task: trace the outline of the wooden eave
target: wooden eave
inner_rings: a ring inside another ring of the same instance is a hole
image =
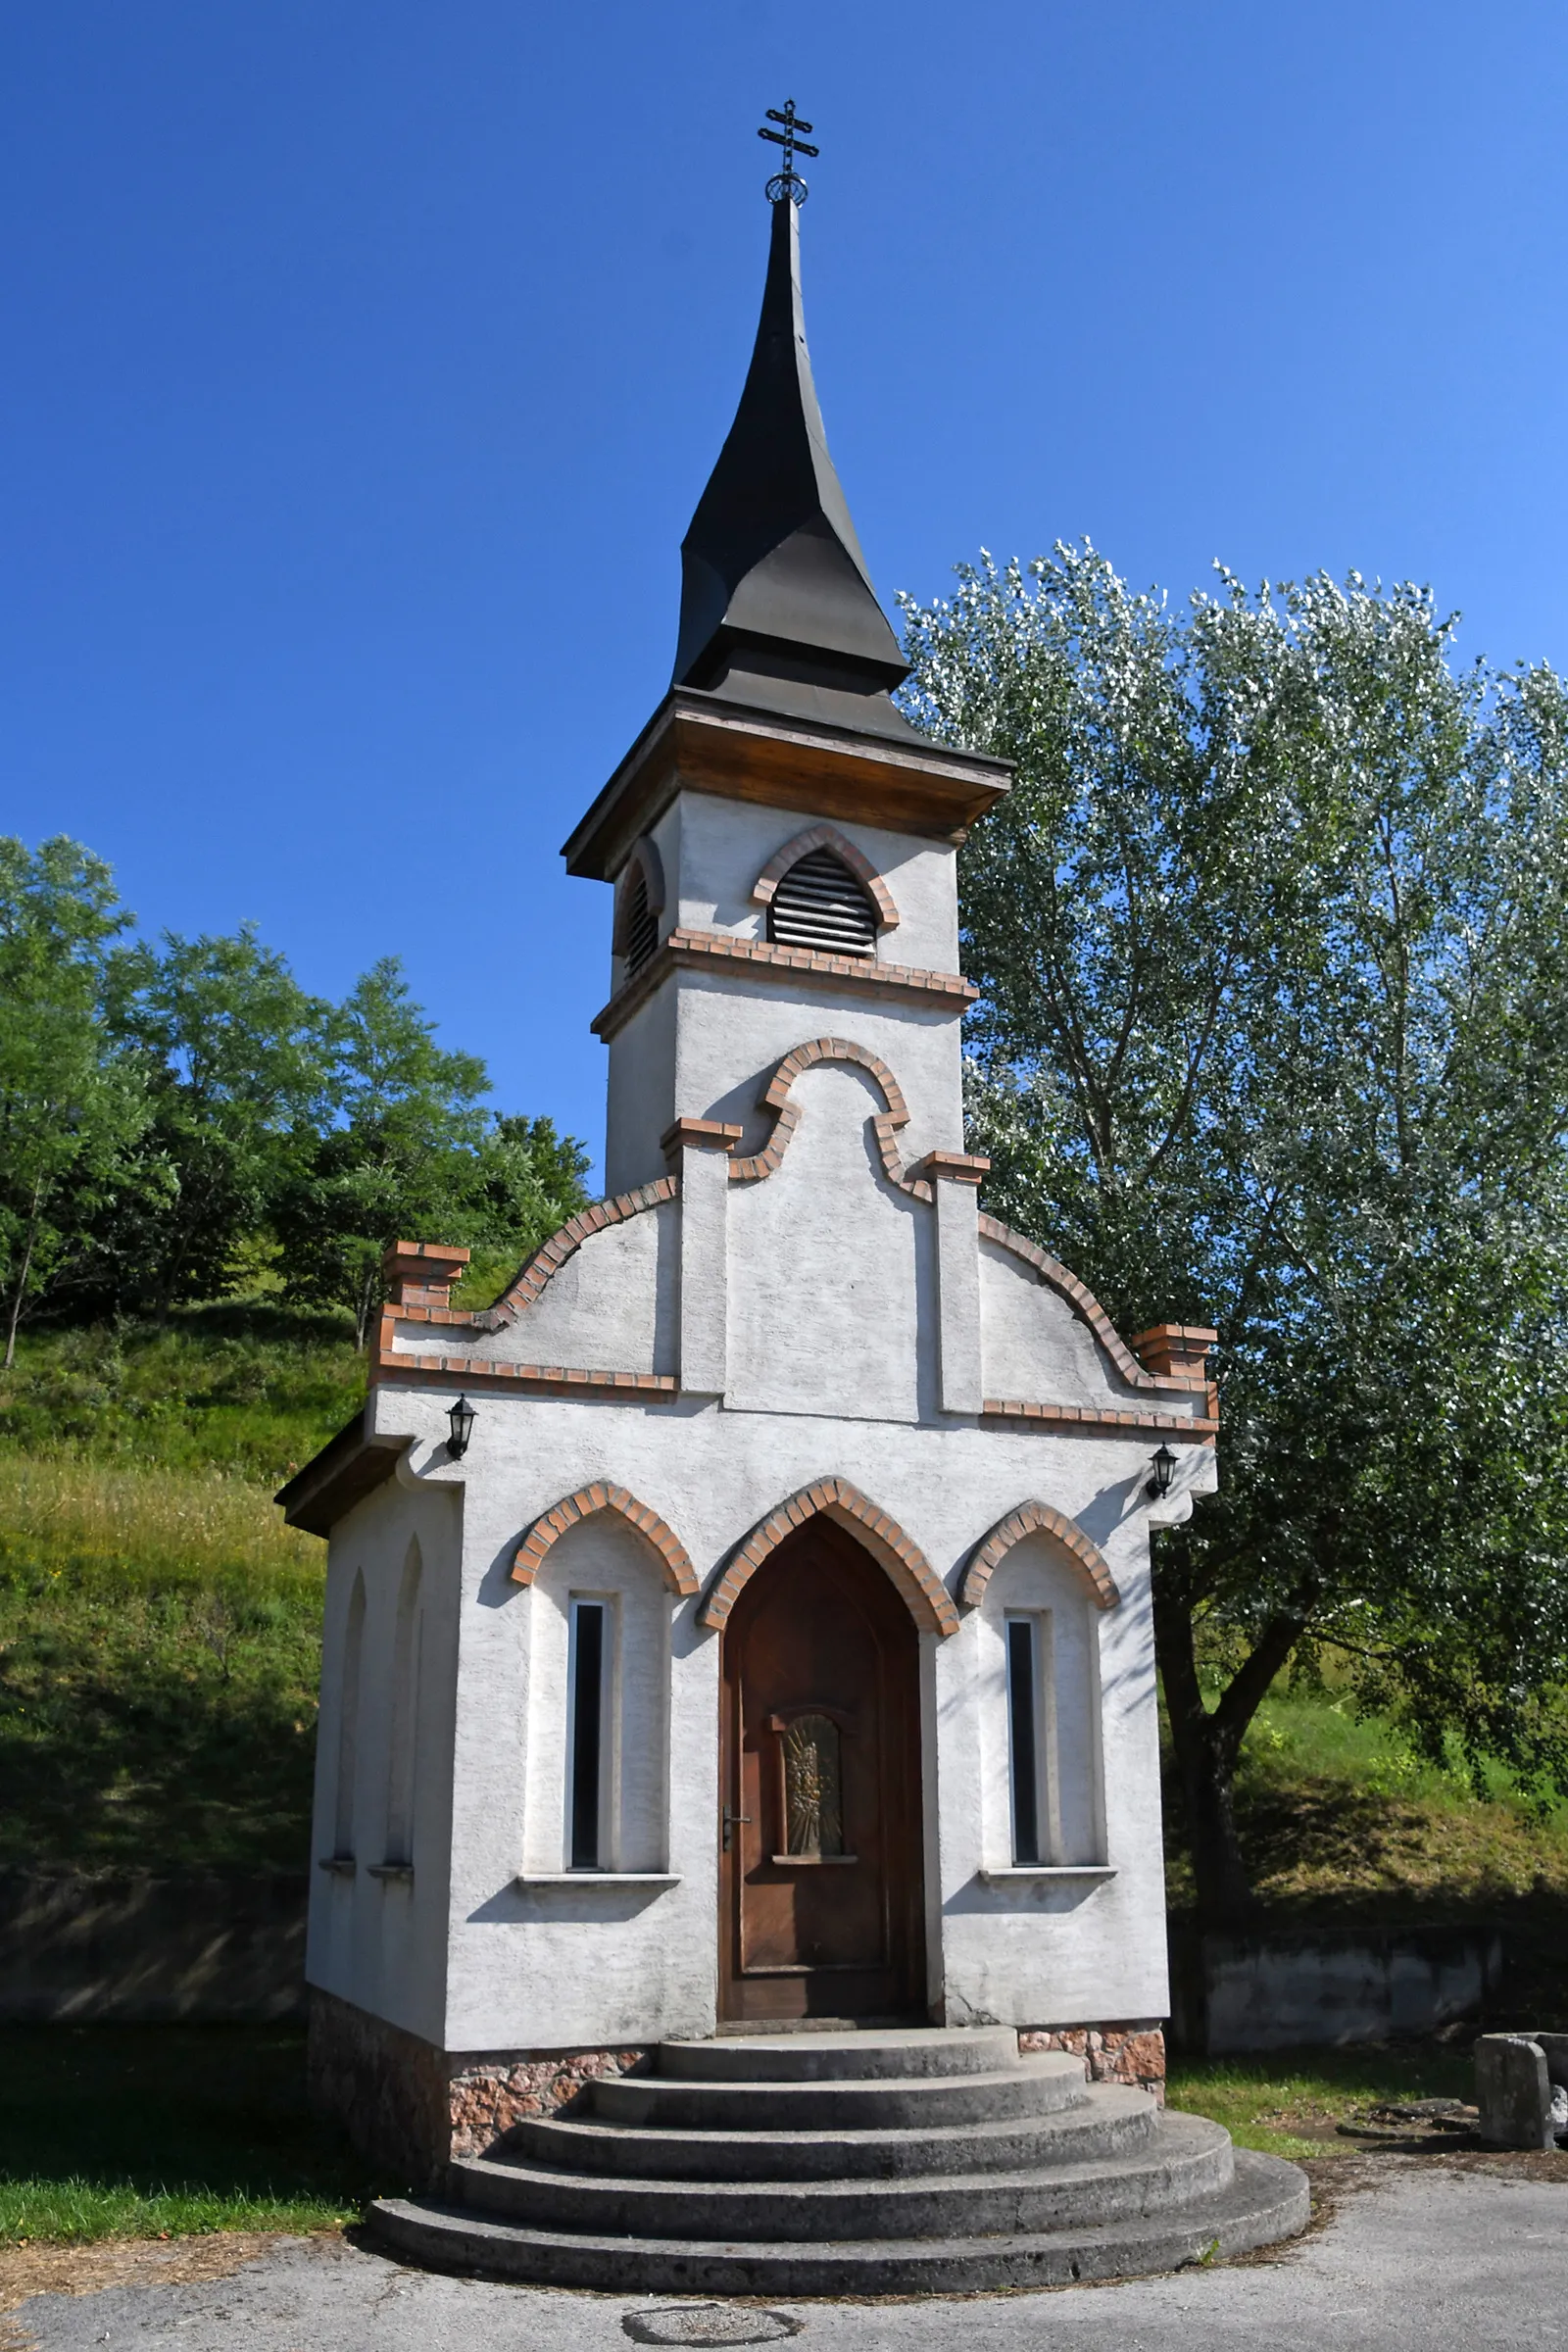
[[[717,701],[689,689],[675,689],[668,696],[563,848],[568,872],[588,879],[612,880],[635,843],[682,789],[957,843],[970,823],[1009,789],[1008,763],[985,756],[899,742]]]
[[[367,1413],[364,1407],[274,1496],[288,1524],[323,1538],[365,1496],[393,1475],[398,1456],[410,1441],[405,1437],[375,1439],[366,1434]]]

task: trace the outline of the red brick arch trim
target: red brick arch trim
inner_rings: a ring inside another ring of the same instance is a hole
[[[1108,1354],[1122,1380],[1139,1390],[1174,1392],[1189,1396],[1205,1390],[1203,1378],[1154,1375],[1138,1361],[1086,1285],[1041,1248],[983,1212],[978,1219],[981,1238],[990,1241],[1030,1265],[1041,1279],[1063,1296]]]
[[[759,875],[751,894],[753,901],[764,906],[770,905],[780,880],[803,858],[819,849],[828,849],[846,865],[866,892],[876,911],[878,932],[890,930],[900,923],[899,911],[887,885],[862,852],[832,825],[820,822],[800,833],[778,850]]]
[[[886,1108],[871,1118],[883,1170],[890,1182],[912,1197],[929,1201],[933,1196],[929,1181],[906,1177],[895,1138],[911,1115],[896,1077],[880,1058],[853,1041],[828,1036],[804,1043],[782,1057],[759,1099],[759,1107],[773,1113],[773,1129],[761,1152],[729,1161],[731,1181],[756,1181],[774,1174],[801,1117],[800,1106],[788,1099],[795,1079],[806,1069],[820,1063],[848,1064],[864,1069],[881,1091]]]
[[[720,1629],[752,1575],[788,1536],[823,1512],[842,1525],[866,1547],[895,1584],[920,1630],[947,1637],[958,1631],[959,1617],[950,1594],[922,1552],[896,1523],[849,1481],[829,1476],[795,1494],[759,1524],[730,1556],[713,1585],[698,1621],[705,1629]]]
[[[1036,1532],[1049,1536],[1067,1552],[1088,1581],[1098,1606],[1104,1610],[1117,1604],[1121,1593],[1099,1547],[1071,1521],[1051,1506],[1029,1499],[1001,1520],[971,1552],[959,1589],[959,1603],[968,1610],[977,1606],[995,1570],[1019,1541]]]
[[[691,1597],[699,1589],[698,1579],[688,1552],[664,1520],[621,1487],[598,1482],[562,1500],[537,1519],[519,1540],[511,1570],[511,1580],[525,1586],[532,1583],[553,1545],[572,1525],[603,1512],[614,1513],[645,1538],[660,1557],[666,1586],[680,1597]]]

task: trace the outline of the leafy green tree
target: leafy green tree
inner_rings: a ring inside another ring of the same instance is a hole
[[[63,835],[30,852],[16,838],[0,839],[0,1255],[5,1289],[5,1365],[14,1362],[18,1327],[26,1302],[44,1291],[73,1245],[74,1213],[112,1189],[149,1117],[145,1087],[136,1058],[117,1046],[105,1017],[106,1001],[118,985],[116,942],[131,920],[118,903],[108,866]]]
[[[1213,1320],[1221,1330],[1222,1493],[1155,1545],[1155,1636],[1201,1911],[1212,1920],[1244,1913],[1249,1895],[1234,1819],[1234,1775],[1247,1726],[1281,1669],[1338,1651],[1366,1703],[1393,1708],[1428,1756],[1503,1757],[1529,1786],[1568,1788],[1568,1740],[1557,1692],[1568,1670],[1568,1353],[1564,1334],[1564,1106],[1568,1104],[1568,696],[1551,671],[1456,671],[1450,633],[1422,592],[1324,579],[1251,597],[1230,576],[1182,614],[1130,589],[1086,547],[1023,566],[961,568],[953,600],[906,611],[911,711],[934,732],[1015,760],[1015,790],[975,831],[960,862],[966,967],[982,988],[971,1063],[975,1140],[993,1153],[995,1204],[1081,1271],[1119,1321]]]
[[[143,1056],[152,1111],[137,1169],[144,1182],[123,1184],[98,1229],[99,1255],[118,1259],[114,1289],[166,1311],[175,1299],[218,1297],[246,1273],[246,1249],[266,1227],[288,1181],[310,1163],[331,1111],[330,1006],[300,990],[281,955],[261,945],[249,924],[231,937],[165,935],[161,950],[139,949],[128,958],[117,1027]]]
[[[345,1303],[354,1311],[357,1341],[364,1346],[382,1297],[380,1263],[387,1243],[406,1236],[527,1250],[580,1204],[585,1154],[571,1139],[559,1138],[548,1119],[497,1118],[481,1104],[488,1078],[480,1058],[440,1049],[424,1011],[414,1003],[397,960],[381,960],[360,981],[328,1027],[334,1053],[333,1126],[318,1139],[310,1167],[284,1188],[275,1218],[291,1287],[303,1298]]]

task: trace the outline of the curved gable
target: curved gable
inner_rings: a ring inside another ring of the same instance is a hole
[[[745,1183],[766,1178],[776,1171],[801,1118],[800,1105],[789,1099],[794,1082],[807,1069],[826,1062],[862,1068],[873,1080],[882,1094],[885,1109],[871,1118],[883,1172],[897,1188],[928,1202],[932,1196],[929,1182],[906,1175],[894,1138],[910,1119],[907,1104],[895,1075],[879,1057],[852,1040],[824,1036],[796,1047],[779,1061],[759,1100],[759,1107],[772,1113],[773,1124],[767,1143],[760,1152],[729,1161],[730,1181]]]

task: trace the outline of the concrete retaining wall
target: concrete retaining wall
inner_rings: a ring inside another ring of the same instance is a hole
[[[308,1883],[305,1873],[273,1877],[72,1876],[0,1873],[0,2022],[251,2022],[278,2020],[305,2014],[304,1959]]]
[[[1500,1933],[1484,1928],[1419,1929],[1387,1932],[1312,1930],[1253,1936],[1204,1935],[1172,1928],[1172,2044],[1188,2054],[1211,2055],[1296,2046],[1335,2045],[1428,2034],[1448,2023],[1480,2017],[1500,1988],[1504,1954]]]

